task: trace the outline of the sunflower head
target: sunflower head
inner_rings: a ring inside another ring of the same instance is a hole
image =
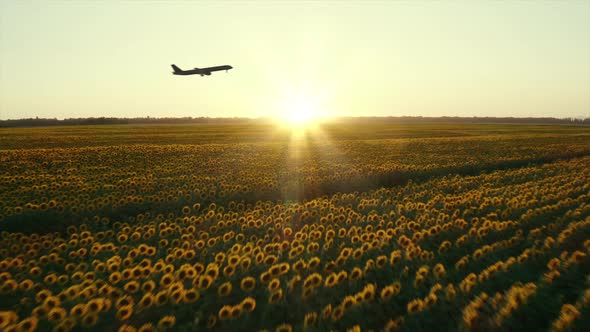
[[[283,292],[281,288],[278,289],[270,294],[268,301],[271,304],[275,304],[279,302],[282,298],[283,296]]]
[[[416,299],[409,302],[408,301],[407,308],[407,312],[410,314],[414,314],[419,312],[422,311],[422,310],[424,306],[423,301],[420,299]]]
[[[218,315],[219,319],[222,320],[226,320],[232,317],[231,316],[232,307],[228,305],[225,305],[219,310]]]
[[[217,320],[217,317],[214,315],[210,315],[207,320],[207,321],[206,325],[208,329],[212,329],[216,324]]]
[[[269,282],[268,287],[269,292],[274,292],[280,288],[280,281],[278,278],[274,278]]]
[[[243,278],[240,284],[241,289],[245,291],[250,291],[254,288],[256,284],[256,280],[252,277],[247,277]]]
[[[84,327],[89,328],[95,326],[98,321],[98,315],[93,313],[88,313],[90,314],[87,314],[81,318],[81,325]]]
[[[236,319],[242,314],[242,310],[240,305],[236,305],[238,306],[232,306],[231,309],[231,317],[232,319]]]
[[[241,309],[246,312],[251,312],[255,309],[256,305],[256,301],[252,298],[251,297],[247,297],[240,303]]]
[[[158,323],[157,324],[158,329],[163,331],[168,330],[173,328],[176,322],[176,317],[173,315],[167,315],[160,319]]]
[[[292,332],[293,330],[291,325],[284,323],[286,324],[282,324],[276,327],[275,332]]]
[[[218,294],[220,297],[224,297],[229,295],[230,294],[232,290],[232,285],[229,281],[222,284],[218,287]]]
[[[184,296],[183,299],[184,303],[188,304],[196,302],[200,297],[200,293],[197,289],[193,288],[191,288],[184,292]]]

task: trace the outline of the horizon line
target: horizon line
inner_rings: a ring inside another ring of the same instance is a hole
[[[197,120],[201,119],[220,120],[275,120],[280,117],[268,116],[253,117],[235,116],[220,116],[214,117],[206,116],[160,117],[155,117],[151,116],[141,117],[126,117],[104,116],[98,117],[77,117],[61,118],[35,117],[13,118],[0,119],[1,122],[14,121],[23,121],[27,120],[40,121],[46,120],[53,121],[92,120],[151,120],[155,121],[160,120]],[[314,119],[324,120],[337,119],[427,119],[528,119],[557,120],[590,120],[590,117],[576,116],[559,117],[539,116],[453,116],[449,115],[435,116],[422,116],[418,115],[414,116],[411,115],[387,116],[378,115],[380,116],[322,116],[314,117]]]

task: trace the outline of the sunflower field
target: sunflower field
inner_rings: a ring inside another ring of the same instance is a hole
[[[298,136],[262,125],[114,126],[0,129],[0,331],[502,331],[588,331],[590,327],[590,132],[587,127],[516,125],[399,125],[367,124],[356,126],[326,126]]]

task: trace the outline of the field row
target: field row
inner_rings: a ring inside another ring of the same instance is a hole
[[[297,203],[266,201],[247,203],[228,199],[206,204],[190,195],[183,200],[164,200],[158,211],[138,213],[126,219],[110,218],[97,212],[85,222],[67,226],[65,233],[28,234],[3,231],[0,243],[0,310],[0,326],[8,331],[36,327],[41,330],[163,330],[170,329],[192,331],[198,329],[249,331],[350,330],[516,330],[579,329],[590,324],[590,156],[472,176],[450,175],[372,191],[339,193]],[[98,182],[117,183],[116,189],[147,201],[156,188],[179,185],[180,169],[174,173],[172,163],[160,164],[146,158],[148,168],[165,175],[157,178],[171,180],[151,182],[146,174],[135,174],[135,184],[113,181],[124,174],[115,172],[110,182],[105,181],[114,169],[100,170],[100,158],[96,159],[94,173],[87,169],[77,185],[99,191]],[[494,148],[475,158],[463,142],[464,156],[455,146],[455,158],[492,163]],[[71,190],[65,198],[80,206],[93,192]],[[563,149],[559,146],[529,147],[534,158]],[[194,163],[198,159],[185,150],[194,148],[167,147],[172,154],[177,153]],[[51,187],[34,186],[51,198]],[[109,155],[117,151],[123,164],[124,149],[110,149]],[[61,176],[82,176],[79,168]],[[212,184],[223,180],[213,175]],[[26,176],[39,176],[38,169]],[[27,197],[24,185],[20,197]],[[65,150],[61,160],[69,159]]]
[[[0,222],[10,231],[14,225],[33,225],[49,231],[64,231],[58,226],[71,221],[97,216],[123,219],[145,211],[161,213],[198,202],[202,205],[213,203],[225,205],[232,201],[251,205],[257,201],[264,200],[287,202],[349,192],[362,191],[402,184],[409,180],[420,181],[447,174],[478,174],[486,171],[583,156],[590,154],[590,135],[551,137],[528,135],[493,135],[485,136],[371,140],[327,140],[320,136],[303,139],[297,142],[184,145],[134,145],[41,149],[0,150]],[[51,224],[41,222],[48,219],[60,222]]]

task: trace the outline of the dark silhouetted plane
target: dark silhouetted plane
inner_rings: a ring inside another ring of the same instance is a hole
[[[173,72],[174,75],[191,75],[198,74],[202,76],[207,75],[211,75],[211,73],[215,71],[226,70],[226,72],[230,69],[234,68],[233,67],[228,65],[217,66],[213,67],[201,68],[196,68],[189,70],[183,70],[176,66],[177,65],[172,64]]]

